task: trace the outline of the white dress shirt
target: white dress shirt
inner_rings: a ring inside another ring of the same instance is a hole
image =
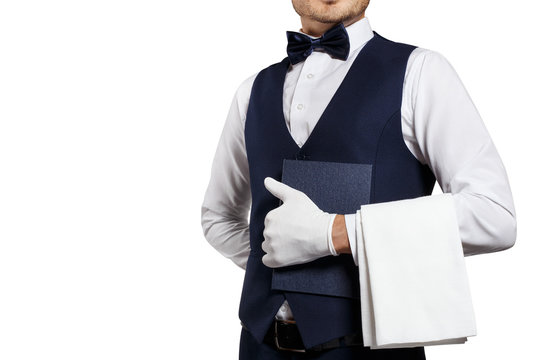
[[[453,202],[434,202],[427,214],[425,204],[415,209],[415,202],[407,202],[408,209],[401,215],[407,218],[394,222],[386,215],[377,220],[370,216],[371,224],[366,224],[361,211],[370,207],[366,204],[354,214],[345,214],[346,226],[354,260],[358,265],[357,241],[362,241],[361,225],[370,226],[370,233],[377,233],[377,226],[389,228],[407,223],[420,229],[437,211],[448,210],[436,208],[442,203],[452,206],[457,216],[459,234],[465,255],[482,254],[506,249],[514,245],[516,234],[515,208],[505,168],[480,116],[458,76],[447,60],[439,53],[418,47],[409,56],[404,81],[401,114],[403,139],[408,149],[421,163],[429,165],[443,192],[452,194]],[[213,159],[211,175],[202,205],[201,222],[206,239],[218,251],[244,269],[250,249],[248,217],[251,203],[249,170],[244,139],[244,128],[251,89],[257,73],[240,84],[233,100]],[[346,27],[351,45],[349,56],[346,61],[331,58],[327,53],[315,51],[304,61],[290,67],[285,79],[283,97],[283,108],[285,120],[291,135],[300,147],[305,142],[362,48],[374,36],[368,20],[364,18]],[[291,319],[291,312],[286,301],[276,316]]]

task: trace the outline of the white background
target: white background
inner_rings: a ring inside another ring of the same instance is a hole
[[[200,207],[210,174],[210,166],[232,97],[241,80],[285,56],[285,30],[299,30],[300,22],[289,1],[261,0],[214,1],[0,1],[0,359],[237,359],[240,326],[237,313],[244,272],[219,254],[205,242],[200,224]],[[517,209],[518,237],[515,247],[502,253],[476,256],[467,260],[479,334],[466,344],[427,348],[428,359],[505,359],[536,358],[537,354],[540,293],[536,292],[539,272],[538,203],[538,158],[540,81],[537,20],[538,7],[534,1],[411,0],[374,0],[366,12],[374,30],[388,38],[439,51],[452,62],[480,111],[508,171]]]

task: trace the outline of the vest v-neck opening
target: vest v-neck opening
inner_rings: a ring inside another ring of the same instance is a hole
[[[345,82],[349,81],[351,72],[362,56],[366,48],[375,38],[379,36],[375,31],[374,36],[369,40],[366,43],[360,51],[348,70],[340,84],[323,111],[314,127],[302,146],[299,146],[294,139],[291,132],[287,126],[285,116],[281,109],[280,115],[281,128],[286,132],[286,136],[289,140],[288,141],[292,143],[298,152],[302,152],[307,146],[312,138],[318,133],[317,129],[321,127],[319,124],[327,118],[327,114],[330,108],[332,107],[335,100],[343,90]],[[287,57],[280,63],[284,66],[284,70],[280,80],[279,108],[283,109],[283,99],[285,80],[286,74],[288,73],[289,61]]]

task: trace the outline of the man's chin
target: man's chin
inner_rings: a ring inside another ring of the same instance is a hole
[[[347,21],[349,17],[338,16],[338,15],[333,16],[326,14],[325,15],[319,16],[313,16],[312,18],[318,22],[328,24],[336,24],[338,23]]]

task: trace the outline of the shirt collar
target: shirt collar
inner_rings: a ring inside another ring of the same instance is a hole
[[[360,47],[373,37],[374,35],[368,19],[367,17],[363,17],[363,18],[350,25],[345,28],[347,32],[349,37],[350,47],[350,51],[352,52]],[[309,36],[312,38],[316,38],[316,37],[306,34],[301,30],[299,32]]]

